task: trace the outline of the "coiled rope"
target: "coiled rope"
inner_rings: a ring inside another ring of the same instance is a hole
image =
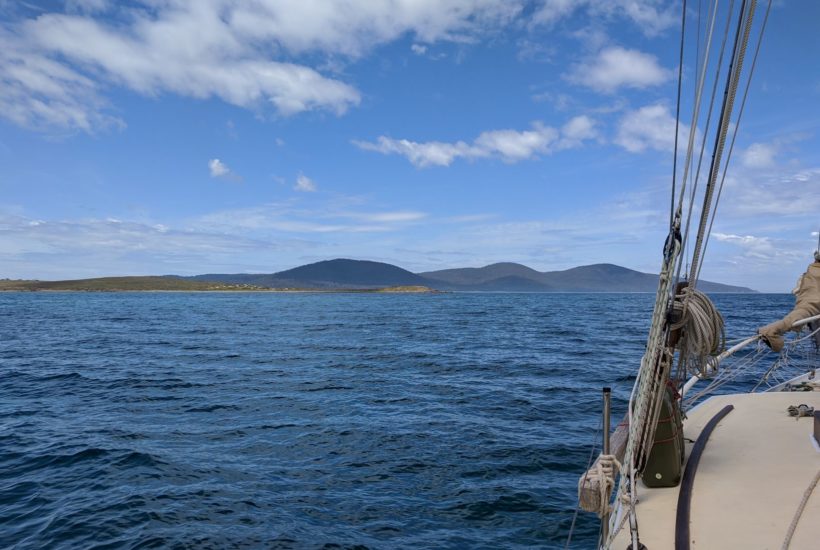
[[[611,512],[612,508],[610,502],[612,491],[615,486],[615,472],[621,470],[621,464],[613,454],[600,454],[595,469],[588,471],[587,475],[580,478],[578,488],[579,499],[581,508],[585,510],[594,510],[600,519]],[[598,493],[587,492],[582,490],[587,480],[597,480],[597,485],[599,489]]]
[[[722,351],[725,345],[725,331],[723,317],[706,294],[690,287],[686,287],[674,298],[673,311],[681,317],[678,322],[671,325],[672,330],[682,329],[682,336],[679,346],[682,359],[690,366],[694,366],[700,374],[705,375],[707,367],[711,366],[716,369],[716,364],[712,365],[714,356]]]

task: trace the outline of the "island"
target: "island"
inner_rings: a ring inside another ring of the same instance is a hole
[[[338,258],[313,263],[274,273],[210,273],[195,275],[122,276],[56,281],[0,279],[0,291],[170,291],[189,292],[196,291],[229,292],[241,291],[264,292],[358,292],[389,293],[477,292],[593,293],[657,292],[658,275],[642,272],[611,264],[594,264],[557,271],[538,271],[525,265],[509,262],[496,263],[480,267],[462,267],[415,273],[395,265],[375,261]],[[748,288],[701,280],[696,287],[706,293],[750,293],[755,291]]]
[[[124,276],[69,280],[49,281],[4,279],[0,280],[0,292],[40,292],[44,291],[59,292],[289,292],[334,293],[346,292],[359,293],[439,293],[440,291],[421,285],[398,286],[374,288],[331,288],[269,287],[245,283],[234,283],[215,281],[192,280],[175,276]]]

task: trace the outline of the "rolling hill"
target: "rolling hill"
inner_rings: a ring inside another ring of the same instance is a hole
[[[431,282],[427,286],[451,290],[474,290],[499,291],[524,290],[546,292],[653,292],[657,290],[658,276],[633,270],[612,264],[596,264],[577,267],[561,271],[539,272],[521,264],[509,263],[498,263],[479,268],[452,269],[419,273]],[[698,288],[706,292],[754,292],[752,289],[704,281],[699,281]]]
[[[415,273],[387,263],[347,259],[335,259],[305,265],[271,274],[206,274],[187,277],[173,276],[107,277],[92,279],[57,281],[24,281],[0,280],[0,291],[31,290],[116,291],[171,290],[181,291],[218,290],[337,290],[365,291],[381,289],[406,292],[418,292],[424,290],[459,291],[550,292],[656,292],[658,276],[629,269],[611,264],[596,264],[559,271],[541,272],[517,263],[498,263],[478,268],[461,268]],[[712,293],[746,293],[755,291],[745,288],[700,280],[698,289]]]
[[[344,288],[376,288],[392,286],[425,286],[439,290],[468,291],[558,292],[656,292],[658,276],[633,270],[612,264],[598,264],[577,267],[562,271],[540,272],[518,263],[498,263],[478,268],[461,268],[415,273],[388,263],[347,259],[335,259],[318,262],[271,274],[208,274],[191,277],[195,280],[254,285],[278,288],[290,287],[323,289]],[[701,281],[698,288],[707,292],[754,292],[747,288]]]
[[[279,288],[291,287],[306,288],[372,288],[398,286],[430,286],[425,278],[394,265],[378,262],[347,259],[333,259],[335,260],[322,261],[271,274],[206,274],[189,277],[195,280],[240,283]]]

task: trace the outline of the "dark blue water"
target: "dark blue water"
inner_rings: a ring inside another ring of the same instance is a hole
[[[575,509],[577,476],[584,470],[599,418],[600,387],[614,385],[616,415],[621,415],[645,341],[652,294],[502,294],[378,295],[355,294],[0,293],[0,548],[562,548]],[[789,295],[723,295],[715,300],[727,319],[729,337],[742,336],[787,312],[793,300]],[[598,521],[584,513],[578,518],[573,548],[594,547]]]

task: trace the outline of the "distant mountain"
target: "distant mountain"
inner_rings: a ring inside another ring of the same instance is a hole
[[[271,274],[209,274],[190,277],[195,280],[254,285],[276,288],[288,287],[329,289],[336,288],[378,288],[392,286],[425,286],[439,290],[472,291],[551,292],[653,292],[657,290],[658,276],[636,271],[612,264],[594,264],[561,271],[541,272],[517,263],[498,263],[479,268],[462,268],[425,272],[417,274],[387,263],[346,259],[335,259],[310,264]],[[697,287],[706,292],[755,292],[747,288],[700,281]]]
[[[452,269],[419,273],[429,280],[428,287],[453,290],[518,291],[522,290],[546,292],[656,292],[659,276],[636,271],[612,264],[597,264],[577,267],[561,271],[539,272],[521,264],[509,263],[498,263],[479,268]],[[755,292],[751,289],[703,281],[699,281],[698,288],[706,292]]]
[[[273,274],[276,278],[320,285],[345,286],[349,287],[368,286],[426,285],[427,281],[422,277],[399,267],[389,264],[379,262],[345,259],[334,259],[336,260],[323,261],[302,266]]]
[[[505,262],[492,264],[479,268],[459,268],[420,273],[419,275],[426,278],[438,280],[457,285],[479,285],[501,279],[521,279],[539,281],[541,273],[521,264]]]
[[[271,274],[208,274],[191,277],[196,280],[241,283],[272,287],[323,288],[374,288],[398,286],[430,286],[425,278],[393,265],[379,262],[345,259],[335,259],[310,264]]]

